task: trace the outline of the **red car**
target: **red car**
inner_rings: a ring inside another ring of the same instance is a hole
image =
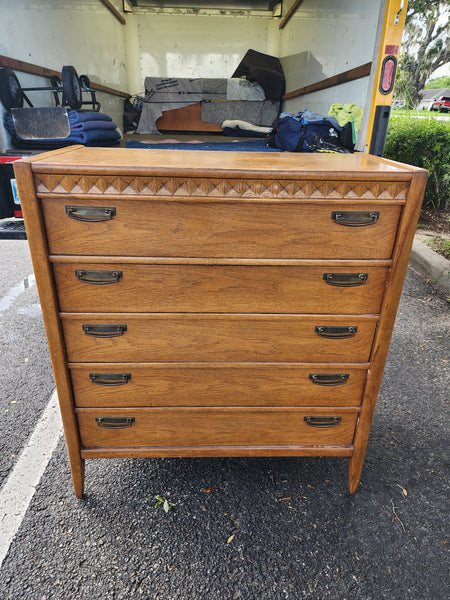
[[[445,112],[449,112],[450,110],[450,97],[446,96],[445,96],[434,102],[431,106],[430,110],[434,111]]]

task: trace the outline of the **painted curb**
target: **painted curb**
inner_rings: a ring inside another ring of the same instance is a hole
[[[410,257],[409,264],[434,286],[446,294],[447,297],[450,298],[450,261],[437,253],[430,248],[424,243],[419,235],[416,235],[413,244]]]

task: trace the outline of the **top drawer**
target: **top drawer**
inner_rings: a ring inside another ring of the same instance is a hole
[[[229,200],[196,201],[188,199],[147,200],[115,199],[102,200],[46,198],[42,201],[50,252],[54,254],[118,256],[235,258],[261,258],[386,259],[391,257],[401,206],[393,204],[373,203],[297,202]]]

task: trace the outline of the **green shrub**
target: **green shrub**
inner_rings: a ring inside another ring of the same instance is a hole
[[[391,119],[388,130],[384,156],[387,158],[427,169],[429,173],[428,181],[424,197],[423,206],[432,207],[436,210],[445,210],[447,206],[450,192],[450,120],[439,120],[430,115],[420,118],[411,116],[405,117],[393,115]]]

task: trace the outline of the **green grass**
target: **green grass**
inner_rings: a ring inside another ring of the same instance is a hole
[[[436,111],[420,110],[415,110],[396,109],[392,106],[391,116],[403,116],[412,117],[416,116],[437,117],[435,116],[450,118],[450,113],[441,113]]]
[[[426,241],[426,244],[434,250],[448,259],[450,259],[450,240],[443,238],[439,237],[435,237],[430,240]]]

